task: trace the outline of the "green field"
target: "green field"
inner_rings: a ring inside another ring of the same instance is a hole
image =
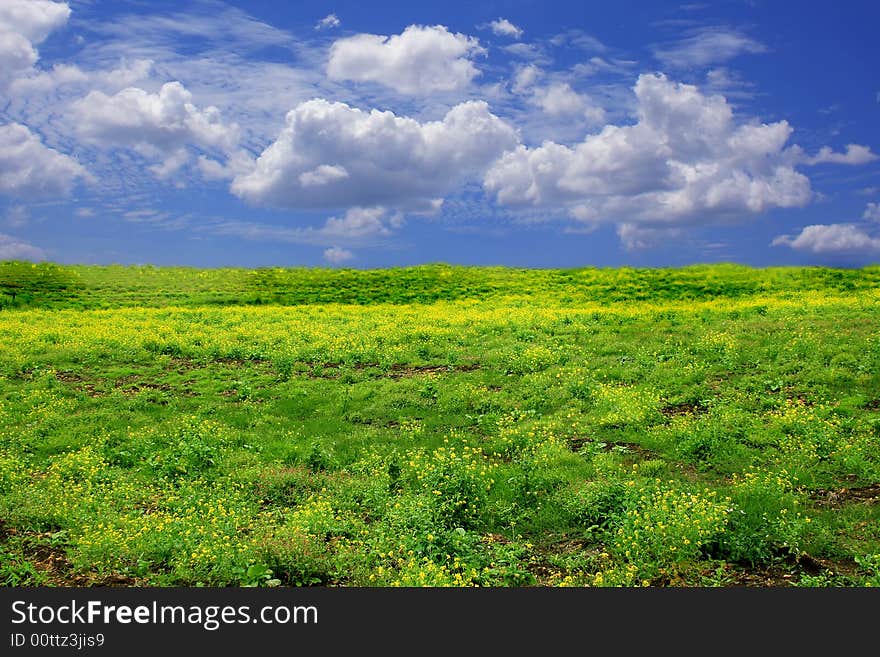
[[[524,270],[437,265],[369,271],[308,269],[204,270],[182,268],[69,266],[0,262],[0,583],[7,586],[119,585],[124,586],[877,586],[880,577],[880,267],[846,270],[719,265],[669,269]]]

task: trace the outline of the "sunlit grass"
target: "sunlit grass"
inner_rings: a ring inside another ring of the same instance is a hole
[[[530,271],[437,266],[367,272],[316,270],[210,270],[12,265],[3,271],[34,278],[3,299],[0,327],[0,581],[6,584],[250,585],[605,586],[727,585],[773,578],[780,585],[876,585],[880,535],[874,530],[880,493],[880,319],[877,268],[847,271],[796,268],[759,270],[730,266],[661,270]]]

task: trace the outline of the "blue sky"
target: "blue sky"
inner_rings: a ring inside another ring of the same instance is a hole
[[[607,2],[260,2],[101,0],[4,0],[0,8],[0,257],[73,263],[142,263],[205,266],[336,266],[366,268],[437,262],[535,267],[668,266],[724,261],[760,266],[801,264],[857,266],[880,262],[880,89],[877,3],[744,0],[678,4],[631,0]]]

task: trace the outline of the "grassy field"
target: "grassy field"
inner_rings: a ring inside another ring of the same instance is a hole
[[[857,586],[880,585],[880,269],[750,268],[728,265],[665,269],[527,270],[434,266],[370,271],[299,269],[225,270],[1,264],[0,269],[0,583],[5,585],[242,586]]]

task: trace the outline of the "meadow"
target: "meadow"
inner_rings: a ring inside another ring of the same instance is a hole
[[[774,586],[880,586],[880,266],[849,270],[708,265],[673,269],[526,270],[438,265],[369,271],[314,269],[217,269],[0,263],[0,584],[7,586]]]

